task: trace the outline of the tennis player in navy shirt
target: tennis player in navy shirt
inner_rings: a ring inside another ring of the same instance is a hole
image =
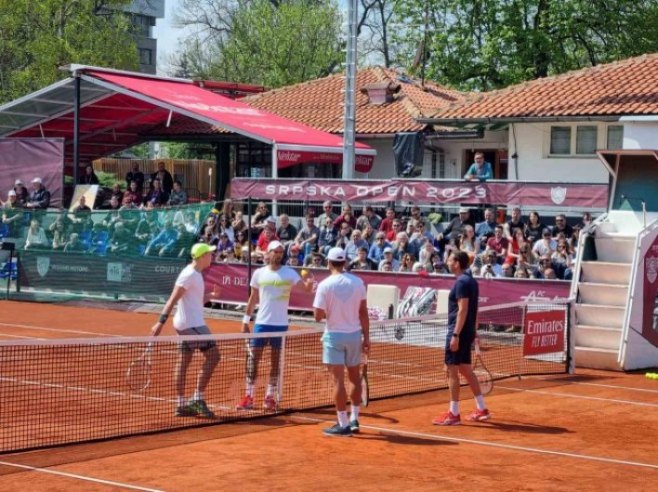
[[[475,398],[476,408],[467,419],[471,421],[485,421],[490,419],[491,415],[485,404],[478,381],[473,372],[471,361],[471,351],[476,335],[479,289],[476,281],[468,268],[469,260],[467,253],[462,251],[457,251],[450,255],[447,263],[450,270],[456,277],[456,281],[449,293],[448,328],[445,350],[445,363],[450,392],[450,407],[448,412],[431,420],[434,425],[459,425],[461,421],[459,406],[460,392],[460,373],[467,380]]]

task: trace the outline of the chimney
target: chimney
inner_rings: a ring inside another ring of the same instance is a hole
[[[400,90],[400,85],[390,80],[388,81],[378,82],[367,84],[360,91],[368,96],[368,103],[374,105],[381,105],[392,102],[394,98],[394,94]]]

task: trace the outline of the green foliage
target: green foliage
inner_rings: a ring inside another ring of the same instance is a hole
[[[60,66],[73,63],[103,66],[124,69],[137,69],[137,50],[131,34],[131,27],[126,16],[116,10],[119,6],[130,4],[128,0],[0,0],[0,102],[5,102],[41,88],[67,76],[65,72],[58,70]]]
[[[121,189],[125,191],[126,185],[125,180],[118,179],[116,173],[110,173],[102,171],[97,171],[94,173],[98,176],[100,186],[105,187],[111,188],[117,181],[121,185]]]
[[[201,78],[257,84],[272,88],[278,87],[326,76],[334,71],[345,58],[341,50],[341,16],[337,6],[333,1],[292,0],[277,2],[266,0],[255,0],[236,6],[227,19],[218,20],[217,24],[226,23],[226,28],[203,43],[195,38],[188,39],[183,50],[178,57],[178,73]],[[215,0],[218,8],[222,2]]]
[[[207,159],[214,160],[215,156],[215,151],[212,144],[206,144],[198,142],[193,143],[175,142],[161,142],[162,154],[172,159],[183,159],[187,160],[194,159]]]
[[[423,26],[427,19],[426,68],[425,74],[427,78],[468,90],[487,90],[508,86],[522,81],[582,68],[642,54],[658,51],[658,2],[653,0],[434,0],[400,0],[395,9],[395,22],[415,26]],[[412,67],[412,60],[425,32],[423,28],[415,28],[395,31],[394,42],[406,47],[405,54],[398,58],[398,63],[418,73],[419,67]]]

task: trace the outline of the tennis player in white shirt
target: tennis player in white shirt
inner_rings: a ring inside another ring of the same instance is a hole
[[[250,281],[251,291],[243,319],[242,332],[249,333],[251,319],[257,305],[259,306],[254,327],[254,333],[275,332],[287,332],[289,323],[288,310],[291,292],[296,285],[301,285],[305,291],[312,292],[314,280],[310,274],[302,280],[296,269],[283,265],[284,245],[275,239],[268,244],[266,253],[270,262],[254,272]],[[251,339],[248,344],[246,393],[236,407],[240,410],[250,410],[254,408],[255,384],[259,364],[266,346],[270,344],[270,375],[263,406],[268,411],[276,410],[278,393],[277,389],[281,341],[281,337]]]
[[[360,366],[362,352],[367,354],[370,348],[369,331],[369,321],[366,300],[366,289],[362,280],[356,276],[345,271],[346,255],[343,249],[335,247],[329,250],[327,257],[330,275],[318,285],[313,305],[316,322],[326,320],[325,331],[322,338],[323,346],[323,360],[332,376],[335,387],[335,400],[338,423],[322,431],[325,435],[347,437],[359,432],[359,413],[361,401],[361,389]],[[351,414],[349,420],[346,412],[347,394],[344,379],[345,366],[352,387],[350,392]]]
[[[176,280],[174,288],[157,322],[151,329],[152,336],[158,336],[176,304],[177,310],[172,323],[178,335],[186,336],[197,335],[211,335],[210,331],[204,320],[203,307],[206,302],[219,294],[216,284],[213,291],[206,294],[203,276],[201,272],[210,266],[212,255],[216,248],[204,243],[196,243],[191,250],[192,262],[183,269]],[[215,415],[208,407],[204,398],[204,392],[220,359],[218,348],[213,340],[196,341],[187,341],[180,343],[180,356],[175,372],[177,400],[176,416],[184,417],[199,416],[213,419]],[[196,389],[190,400],[185,400],[184,395],[186,375],[195,350],[199,350],[204,356],[204,362],[198,374]]]

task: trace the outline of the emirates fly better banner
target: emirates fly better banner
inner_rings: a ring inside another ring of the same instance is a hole
[[[314,200],[386,202],[391,201],[405,201],[417,203],[500,204],[516,204],[526,206],[561,206],[582,209],[606,208],[608,201],[608,184],[526,182],[504,181],[481,183],[459,181],[436,181],[394,180],[378,181],[368,180],[348,182],[338,180],[244,179],[237,178],[231,181],[231,198],[238,200],[247,198],[303,201]]]
[[[560,352],[564,351],[565,343],[566,323],[565,310],[557,310],[555,311],[527,312],[525,319],[525,331],[523,355],[528,356]]]

